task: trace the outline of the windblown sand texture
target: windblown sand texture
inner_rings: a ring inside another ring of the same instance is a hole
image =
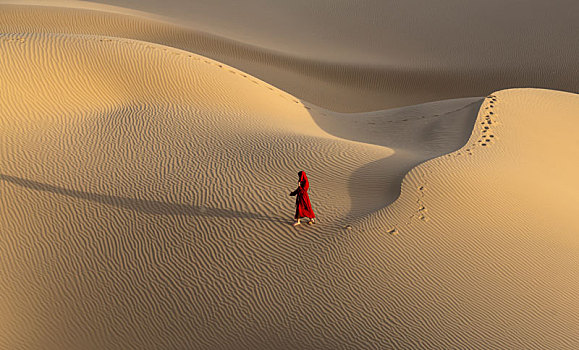
[[[329,43],[327,49],[285,38],[278,47],[256,31],[255,18],[241,10],[239,21],[253,24],[227,38],[238,27],[226,15],[210,20],[215,8],[207,2],[168,2],[162,11],[152,1],[113,3],[133,10],[91,3],[63,2],[0,4],[0,349],[579,349],[579,243],[579,166],[577,66],[572,63],[579,44],[547,41],[560,31],[578,28],[567,12],[578,5],[559,1],[537,21],[537,28],[554,25],[541,37],[560,53],[537,61],[523,56],[520,67],[496,68],[524,51],[515,48],[492,61],[481,59],[474,43],[460,57],[473,56],[472,67],[444,57],[445,47],[420,63],[391,55],[390,70],[375,67],[384,52],[350,48],[352,37]],[[320,224],[292,228],[294,198],[287,195],[296,187],[298,170],[306,170],[311,183],[310,196]],[[521,11],[523,25],[540,6],[537,0]],[[526,85],[572,91],[495,88]],[[312,19],[305,19],[300,30],[316,27]],[[341,1],[330,17],[347,10]],[[332,50],[348,59],[331,61]],[[397,55],[413,54],[402,45]],[[404,15],[407,4],[395,9]],[[281,34],[272,26],[271,37]]]

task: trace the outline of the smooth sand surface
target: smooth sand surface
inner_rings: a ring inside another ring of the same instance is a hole
[[[579,347],[578,253],[579,143],[576,139],[579,105],[578,94],[542,89],[508,89],[481,98],[444,91],[431,96],[452,98],[430,102],[418,91],[407,100],[422,104],[360,113],[336,113],[237,68],[199,54],[214,44],[234,57],[233,42],[205,41],[199,33],[178,30],[138,12],[78,2],[76,8],[0,5],[0,210],[0,349],[575,349]],[[298,170],[306,170],[311,182],[310,198],[320,222],[313,226],[291,227],[294,198],[287,195],[296,187]],[[391,106],[379,93],[366,98],[373,103],[357,105],[355,93],[344,105]],[[317,78],[286,75],[300,90]],[[472,91],[480,91],[485,72],[473,72]],[[571,70],[568,77],[544,81],[556,85],[577,74]],[[539,74],[548,74],[548,63],[544,63]],[[241,59],[251,61],[254,51]],[[162,40],[180,42],[183,47]]]
[[[346,112],[364,112],[454,98],[482,96],[499,89],[519,87],[547,88],[572,92],[579,91],[579,72],[576,61],[579,51],[575,38],[579,35],[579,22],[575,19],[579,10],[579,2],[572,0],[509,2],[494,0],[482,2],[457,0],[370,1],[361,6],[357,0],[338,1],[330,0],[317,1],[301,0],[285,1],[251,0],[242,2],[231,0],[132,0],[109,0],[96,3],[80,1],[27,1],[1,0],[0,5],[0,32],[51,32],[102,35],[147,41],[194,52],[240,69],[302,99],[331,110]],[[25,6],[17,4],[39,4],[45,6]]]

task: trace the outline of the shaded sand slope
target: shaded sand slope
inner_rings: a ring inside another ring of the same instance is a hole
[[[401,180],[410,169],[424,161],[459,149],[468,141],[477,114],[482,102],[481,98],[462,98],[365,113],[355,113],[347,114],[330,112],[312,108],[310,112],[315,122],[327,132],[343,138],[387,147],[397,150],[392,156],[369,163],[356,170],[349,183],[352,210],[347,217],[363,215],[391,204],[399,196]],[[384,194],[383,198],[376,196],[376,192]]]
[[[146,11],[156,11],[170,17],[163,20],[160,16],[112,6],[83,2],[46,1],[39,4],[59,7],[0,5],[0,31],[7,33],[36,32],[91,34],[129,38],[171,46],[213,58],[247,72],[304,100],[329,109],[348,112],[377,110],[451,98],[483,96],[494,90],[510,87],[539,87],[578,92],[579,88],[575,57],[579,56],[579,46],[567,39],[579,31],[573,14],[577,12],[578,3],[574,1],[558,6],[542,1],[527,1],[522,7],[489,2],[483,4],[448,1],[444,3],[419,0],[393,5],[387,2],[375,2],[362,8],[351,2],[313,3],[309,1],[250,3],[209,2],[165,1],[161,7],[150,2],[109,1],[114,4]],[[333,11],[320,11],[325,7]]]

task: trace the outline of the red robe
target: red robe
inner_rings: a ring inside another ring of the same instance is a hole
[[[296,195],[296,212],[294,217],[296,220],[302,217],[315,218],[315,215],[312,208],[309,197],[307,192],[309,188],[309,182],[306,175],[304,171],[300,171],[298,174],[300,178],[299,181],[299,187],[289,195],[293,196]]]

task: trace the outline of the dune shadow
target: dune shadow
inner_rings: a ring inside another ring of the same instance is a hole
[[[369,163],[355,170],[348,182],[348,190],[350,194],[351,204],[351,209],[347,216],[348,220],[364,216],[390,205],[399,197],[401,190],[401,183],[406,175],[416,164],[409,161],[402,156],[395,154],[393,156],[380,159]],[[366,188],[361,188],[360,183],[364,183]]]
[[[148,214],[172,216],[183,216],[240,219],[248,219],[281,223],[288,223],[281,218],[268,216],[262,214],[212,207],[187,204],[166,202],[158,200],[142,199],[103,194],[94,193],[66,188],[8,175],[0,174],[0,180],[33,190],[47,192],[93,202],[117,207]]]
[[[410,116],[399,117],[397,129],[392,129],[389,119],[382,120],[372,114],[333,114],[310,113],[314,121],[322,129],[332,135],[346,139],[390,148],[395,151],[391,156],[371,162],[356,169],[348,181],[348,186],[351,202],[351,209],[346,217],[348,221],[364,216],[388,206],[395,202],[400,195],[403,179],[414,168],[430,160],[458,150],[466,144],[471,136],[478,113],[485,98],[477,98],[461,106],[444,112],[430,112],[426,110],[419,116]],[[408,136],[402,139],[396,134]],[[382,128],[377,128],[377,124],[381,124]],[[416,114],[412,111],[408,114]]]

